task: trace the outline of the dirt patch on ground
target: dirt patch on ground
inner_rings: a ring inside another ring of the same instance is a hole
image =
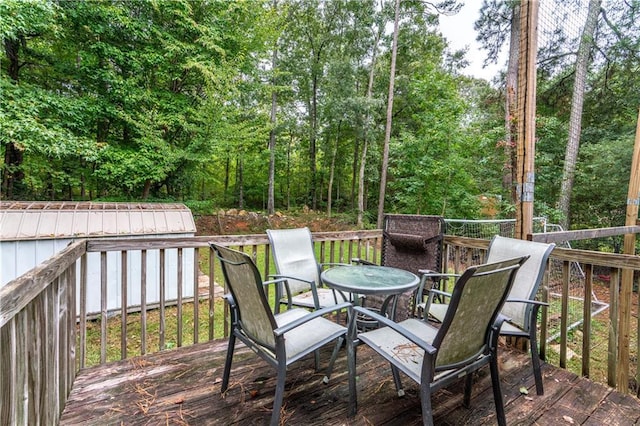
[[[330,218],[325,215],[311,211],[293,214],[278,213],[271,215],[267,215],[239,210],[229,210],[210,215],[195,216],[196,230],[196,235],[200,236],[219,235],[239,235],[263,233],[268,229],[279,229],[303,227],[308,227],[312,232],[335,231],[343,231],[356,229],[355,225],[341,218]]]

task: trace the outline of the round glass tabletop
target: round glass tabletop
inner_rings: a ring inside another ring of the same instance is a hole
[[[419,278],[414,274],[408,271],[396,268],[380,266],[364,265],[357,265],[355,266],[339,266],[323,271],[321,275],[322,281],[329,287],[348,292],[362,294],[398,294],[410,290],[419,284]]]

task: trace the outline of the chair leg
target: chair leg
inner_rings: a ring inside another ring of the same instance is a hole
[[[466,408],[470,408],[471,402],[472,388],[473,376],[473,372],[471,372],[466,375],[465,380],[464,391],[463,402],[463,406]]]
[[[399,397],[403,397],[405,394],[404,390],[402,386],[399,370],[395,365],[391,364],[390,364],[394,381],[394,383],[396,387],[397,393]]]
[[[357,399],[356,376],[356,348],[352,337],[348,335],[347,340],[347,361],[348,371],[349,393],[349,407],[348,416],[351,417],[355,415],[357,411]]]
[[[536,391],[537,395],[543,395],[544,391],[541,370],[540,363],[540,359],[538,350],[536,334],[536,330],[534,328],[530,333],[530,345],[531,359],[536,387]]]
[[[320,352],[321,351],[317,350],[315,351],[314,352],[315,370],[316,372],[320,370]]]
[[[285,385],[286,375],[286,363],[283,361],[278,363],[277,372],[277,378],[275,394],[273,406],[273,410],[270,425],[273,426],[278,426],[280,418],[280,413],[282,406]]]
[[[423,426],[433,426],[433,413],[431,401],[431,389],[429,384],[423,382],[420,386],[421,408],[422,412]]]
[[[333,367],[338,355],[339,350],[341,347],[344,340],[341,336],[337,340],[336,345],[332,353],[326,373],[325,377],[323,379],[323,383],[327,384],[329,381],[330,377],[332,373]]]
[[[235,340],[236,338],[232,331],[229,337],[227,354],[225,362],[223,377],[221,388],[221,392],[225,392],[227,390],[228,386],[233,355],[235,344]]]
[[[494,400],[496,408],[496,415],[497,421],[499,426],[506,426],[506,419],[503,402],[503,398],[500,384],[499,373],[496,354],[494,353],[491,357],[490,364],[489,362],[490,367],[492,386],[494,396]]]

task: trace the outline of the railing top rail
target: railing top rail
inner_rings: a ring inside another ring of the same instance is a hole
[[[571,241],[584,239],[601,238],[629,234],[636,234],[640,233],[640,226],[622,226],[618,227],[614,227],[604,228],[563,231],[529,234],[526,239],[538,242],[549,243],[553,242],[557,243],[565,241]]]
[[[90,240],[86,243],[88,252],[151,249],[184,248],[205,247],[209,247],[209,243],[221,243],[235,246],[254,245],[266,245],[269,243],[265,232],[260,234],[236,235],[225,235],[190,237],[168,238],[146,238],[124,239],[112,239]],[[352,241],[376,238],[381,236],[381,230],[364,230],[362,231],[342,231],[316,232],[312,233],[314,242],[333,241],[331,240]]]
[[[558,260],[575,262],[616,268],[640,270],[640,256],[614,253],[599,252],[586,250],[564,248],[556,246],[552,252],[551,257]],[[445,235],[445,244],[470,248],[474,249],[487,249],[489,245],[489,240],[455,236]]]

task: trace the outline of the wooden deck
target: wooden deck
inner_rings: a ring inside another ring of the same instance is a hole
[[[266,424],[270,418],[275,382],[273,369],[244,347],[236,349],[230,387],[225,396],[219,394],[227,341],[220,340],[122,361],[81,371],[76,380],[59,425],[245,425]],[[329,385],[322,384],[323,373],[315,373],[312,357],[294,364],[288,373],[282,418],[282,424],[303,425],[421,425],[420,405],[417,385],[404,376],[406,395],[402,398],[397,397],[388,365],[364,345],[358,348],[358,414],[352,418],[347,418],[348,398],[345,349],[341,352]],[[512,425],[555,425],[562,424],[605,425],[632,425],[640,423],[640,401],[633,396],[621,394],[603,385],[595,383],[563,370],[544,365],[545,396],[536,396],[528,355],[504,348],[501,352],[501,378],[508,423]],[[461,406],[461,385],[455,385],[434,395],[435,423],[445,425],[495,425],[495,413],[488,370],[481,373],[474,386],[471,410]],[[323,361],[329,360],[329,349],[322,354]],[[521,393],[522,386],[528,389],[528,396]]]

